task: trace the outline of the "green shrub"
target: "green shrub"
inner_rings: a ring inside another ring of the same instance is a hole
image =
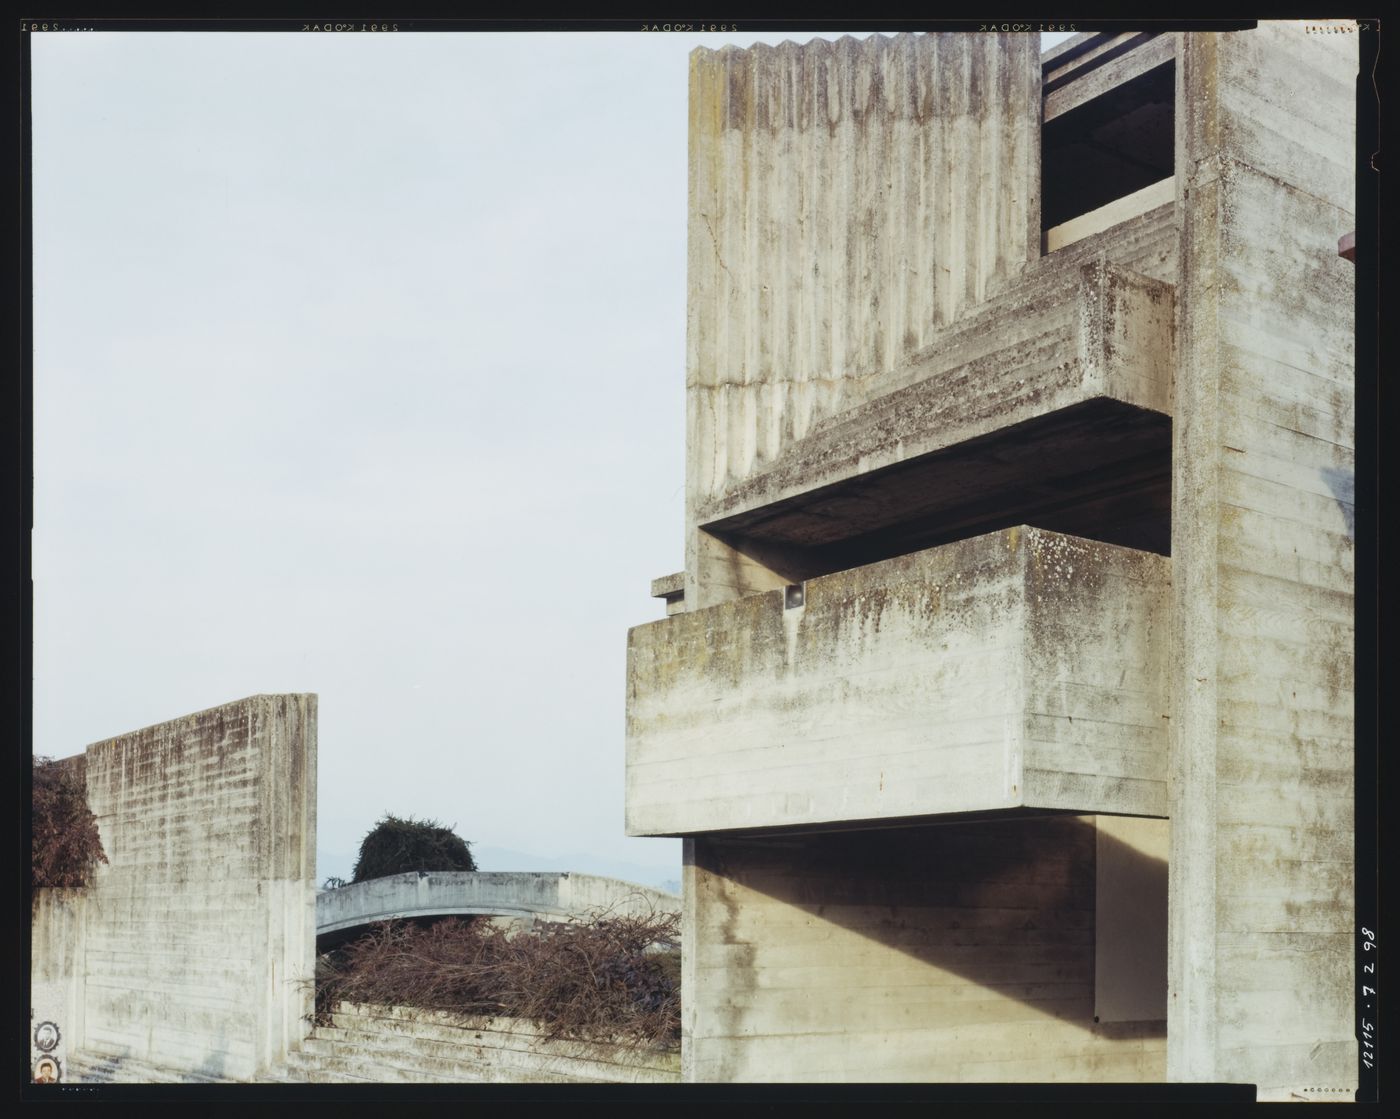
[[[386,814],[364,838],[352,876],[352,882],[360,882],[396,874],[418,871],[473,871],[477,868],[468,843],[455,834],[453,830],[431,820],[418,820]]]
[[[71,762],[57,762],[47,757],[35,757],[33,763],[31,850],[32,856],[32,882],[35,887],[83,887],[89,885],[97,862],[107,863],[95,817],[88,806],[85,779],[79,766]]]

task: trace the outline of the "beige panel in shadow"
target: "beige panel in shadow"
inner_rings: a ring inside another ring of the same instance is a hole
[[[1163,1021],[1167,1013],[1167,948],[1168,897],[1167,864],[1171,821],[1153,818],[1097,816],[1096,825],[1095,1018],[1100,1022]]]

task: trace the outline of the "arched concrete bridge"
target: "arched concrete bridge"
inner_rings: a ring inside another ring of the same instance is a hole
[[[566,872],[412,872],[362,882],[318,893],[316,901],[317,938],[339,933],[370,923],[389,919],[457,915],[486,915],[521,919],[529,925],[536,920],[561,920],[586,917],[606,911],[615,915],[641,916],[653,912],[680,912],[681,899],[674,895],[618,879]]]

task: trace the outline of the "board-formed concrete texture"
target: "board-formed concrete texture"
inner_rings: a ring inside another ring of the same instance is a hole
[[[317,703],[315,695],[259,695],[97,743],[85,751],[88,794],[109,863],[97,867],[94,883],[82,891],[41,891],[33,924],[36,998],[39,981],[63,980],[70,1021],[64,1023],[68,1049],[92,1057],[121,1058],[206,1078],[249,1080],[278,1065],[304,1035],[312,1001],[315,936],[314,872]]]
[[[809,580],[800,605],[788,605],[779,589],[632,629],[628,656],[627,813],[629,834],[654,835],[911,818],[953,812],[1060,809],[1166,815],[1166,645],[1169,628],[1168,562],[1164,557],[1027,528],[1016,528]]]
[[[289,1082],[356,1084],[379,1083],[436,1083],[673,1084],[679,1081],[679,1054],[674,1050],[594,1040],[550,1039],[540,1026],[525,1019],[470,1017],[417,1008],[341,1003],[331,1009],[331,1025],[316,1026],[279,1079]]]
[[[46,1056],[56,1063],[60,1082],[69,1076],[70,1053],[76,1052],[76,1040],[82,1037],[84,1013],[81,978],[85,949],[85,891],[73,888],[46,888],[35,891],[31,918],[30,1051],[31,1070],[37,1071],[37,1063]]]
[[[645,916],[655,913],[680,913],[680,897],[644,886],[606,877],[568,872],[416,872],[383,877],[319,893],[316,902],[318,937],[384,920],[425,916],[478,915],[518,918],[530,923],[536,920],[559,921],[606,916]]]
[[[1353,265],[1336,254],[1337,237],[1355,227],[1353,150],[1357,36],[1306,34],[1298,24],[1265,24],[1250,33],[1185,36],[1178,60],[1181,257],[1177,287],[1181,311],[1174,463],[1173,560],[1176,629],[1172,724],[1173,801],[1170,1070],[1179,1078],[1257,1081],[1262,1095],[1284,1098],[1299,1085],[1355,1086],[1357,1063],[1353,1011],[1353,528],[1354,506]]]
[[[750,839],[698,838],[687,842],[684,891],[687,907],[684,1075],[698,1081],[1152,1081],[1165,1077],[1165,1022],[1095,1023],[1095,829],[1092,819],[1039,817],[988,822],[975,827],[944,826]]]
[[[1036,57],[1032,36],[944,34],[694,52],[691,71],[685,574],[658,582],[668,617],[629,636],[628,832],[686,836],[684,1069],[688,1079],[1158,1079],[1256,1084],[1261,1100],[1355,1091],[1352,826],[1353,275],[1337,241],[1355,227],[1353,155],[1356,35],[1311,33],[1302,23],[1264,23],[1244,32],[1083,34]],[[1073,576],[1035,576],[1038,547],[1075,553]]]
[[[1039,253],[1036,47],[1033,36],[968,36],[938,34],[693,52],[690,77],[689,315],[687,337],[688,451],[707,467],[691,473],[691,493],[708,496],[772,458],[814,422],[845,409],[847,392],[863,378],[891,369],[943,327],[1017,275]]]

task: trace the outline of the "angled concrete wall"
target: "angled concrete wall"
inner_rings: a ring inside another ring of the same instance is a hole
[[[78,902],[77,959],[59,960],[58,953],[75,951],[72,940],[48,919],[42,943],[36,922],[35,975],[68,974],[79,1009],[68,1044],[88,1054],[127,1057],[159,1067],[233,1079],[249,1079],[284,1059],[288,1048],[304,1035],[314,963],[314,898],[316,697],[312,695],[256,696],[94,744],[86,752],[88,795],[109,861]],[[56,898],[45,912],[58,913]]]
[[[1262,1098],[1282,1097],[1301,1087],[1355,1088],[1353,929],[1353,265],[1337,255],[1337,239],[1354,228],[1354,96],[1358,54],[1355,34],[1309,34],[1301,24],[1261,23],[1255,31],[1184,37],[1178,57],[1178,159],[1182,217],[1172,561],[1176,624],[1172,693],[1173,774],[1171,1075],[1173,1079],[1256,1081]]]

